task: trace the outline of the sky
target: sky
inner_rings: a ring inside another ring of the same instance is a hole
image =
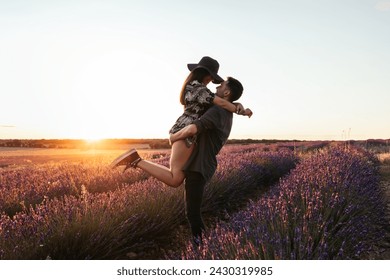
[[[245,88],[240,102],[254,112],[252,118],[235,115],[230,139],[362,140],[390,138],[390,1],[364,0],[230,0],[196,1],[170,0],[160,1],[104,0],[85,1],[63,0],[32,1],[24,0],[0,0],[0,139],[119,138],[167,138],[169,130],[184,109],[179,101],[179,93],[184,80],[188,74],[187,63],[196,63],[204,56],[211,56],[220,62],[219,74],[223,77],[232,76],[241,81]],[[209,85],[210,90],[215,91],[215,85]]]

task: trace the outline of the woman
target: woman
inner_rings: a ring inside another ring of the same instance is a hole
[[[213,105],[219,106],[231,112],[243,115],[251,116],[253,112],[249,109],[244,109],[240,103],[232,103],[215,95],[206,86],[211,82],[218,84],[222,83],[223,79],[218,75],[219,63],[215,60],[209,57],[204,57],[196,64],[188,64],[188,68],[191,72],[184,82],[180,95],[180,101],[184,106],[184,113],[179,117],[174,125],[170,130],[170,134],[175,133],[191,123],[205,113],[208,108]],[[170,169],[164,166],[145,160],[141,159],[136,150],[132,149],[115,159],[111,165],[114,168],[121,165],[126,165],[125,171],[129,167],[136,167],[140,168],[159,180],[172,187],[179,187],[184,180],[185,175],[182,169],[192,153],[197,136],[178,141],[172,144],[170,163]]]

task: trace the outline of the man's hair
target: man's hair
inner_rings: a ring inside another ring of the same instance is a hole
[[[228,81],[227,85],[230,90],[231,93],[230,97],[230,101],[233,102],[239,99],[241,96],[243,92],[243,87],[241,83],[238,80],[231,77],[227,77],[227,81]]]

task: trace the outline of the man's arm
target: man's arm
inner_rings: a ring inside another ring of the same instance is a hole
[[[191,124],[183,128],[177,132],[173,134],[170,134],[170,143],[172,144],[177,141],[179,140],[183,140],[196,134],[197,134],[198,130],[197,126],[195,124]]]

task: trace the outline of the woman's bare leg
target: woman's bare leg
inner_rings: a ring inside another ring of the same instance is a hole
[[[193,150],[194,145],[188,148],[186,145],[184,140],[179,140],[181,141],[174,142],[172,146],[171,152],[170,165],[170,169],[162,165],[146,160],[142,160],[136,165],[143,170],[164,183],[172,187],[179,187],[182,183],[184,181],[185,175],[182,170],[185,164],[189,158]]]

